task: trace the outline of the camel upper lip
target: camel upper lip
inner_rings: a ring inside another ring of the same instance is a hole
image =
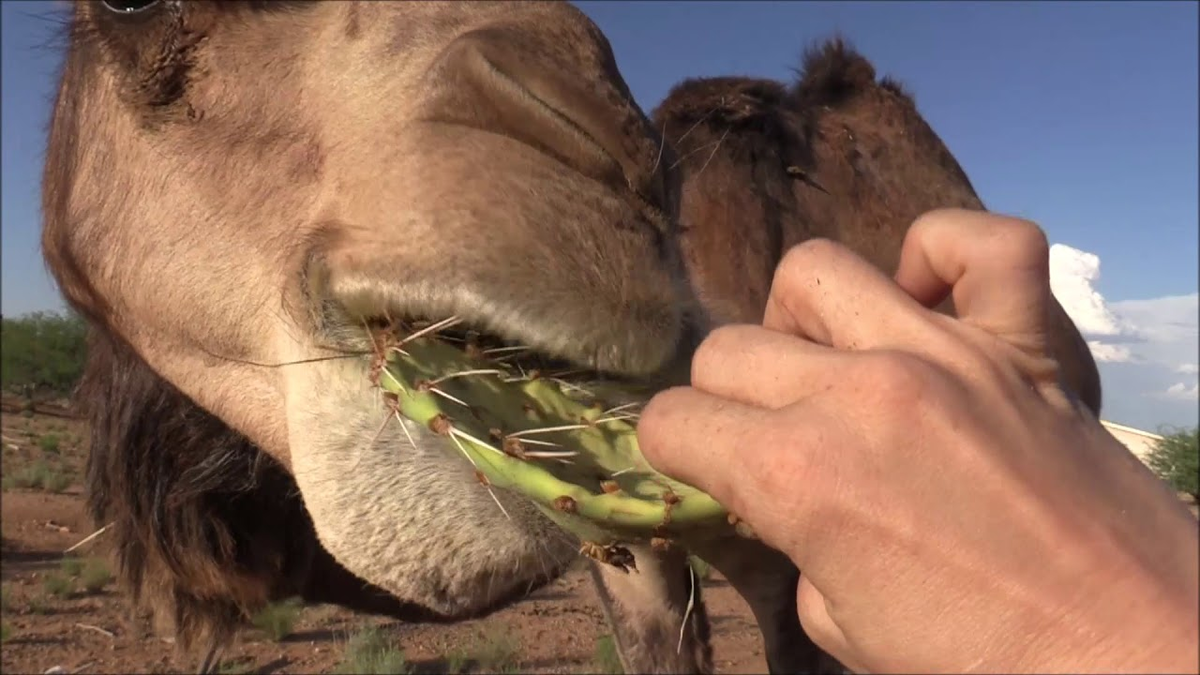
[[[463,321],[450,327],[430,332],[427,336],[456,345],[472,355],[506,365],[528,375],[551,377],[569,382],[589,382],[602,381],[623,385],[633,391],[645,387],[649,382],[647,378],[633,377],[611,372],[605,372],[564,356],[555,355],[537,347],[520,344],[511,338],[473,326],[469,321]],[[381,319],[375,319],[370,326],[376,330],[395,330],[395,324]],[[413,324],[419,326],[437,323],[427,320],[415,320]]]

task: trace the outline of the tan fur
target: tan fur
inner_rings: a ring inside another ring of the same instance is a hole
[[[505,517],[468,469],[422,429],[413,448],[394,424],[372,443],[385,415],[361,360],[311,360],[363,346],[362,320],[407,312],[437,318],[454,313],[483,328],[584,365],[633,376],[684,376],[697,331],[674,231],[672,195],[656,162],[662,144],[627,91],[603,35],[578,11],[561,3],[163,3],[136,18],[114,16],[96,3],[80,2],[52,129],[46,170],[44,250],[68,301],[201,407],[243,434],[294,475],[321,545],[355,576],[448,619],[487,611],[560,573],[577,556],[576,547],[529,506],[505,497]],[[676,646],[628,638],[630,667],[706,670],[711,664],[673,655]],[[650,623],[681,622],[684,608],[663,603]]]

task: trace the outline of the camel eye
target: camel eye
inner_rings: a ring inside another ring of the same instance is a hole
[[[145,10],[159,3],[162,0],[101,0],[101,4],[111,11],[121,14],[134,14]]]

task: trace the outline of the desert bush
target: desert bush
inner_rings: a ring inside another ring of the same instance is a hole
[[[49,433],[38,438],[38,446],[45,452],[54,454],[58,454],[60,449],[61,439],[57,433]]]
[[[4,476],[2,483],[4,489],[21,488],[40,489],[58,493],[66,489],[71,484],[71,478],[68,474],[44,461],[40,461]]]
[[[86,325],[82,319],[72,313],[59,314],[38,312],[15,318],[3,318],[0,322],[0,384],[4,389],[31,398],[38,392],[64,396],[72,391],[82,372],[86,354]]]
[[[73,578],[78,577],[83,570],[84,564],[81,559],[74,557],[65,557],[60,563],[60,571],[68,577]]]
[[[81,584],[85,592],[92,594],[96,593],[103,589],[112,579],[112,575],[104,561],[97,559],[92,559],[87,562],[81,570],[79,575]]]
[[[480,632],[472,653],[473,660],[479,665],[488,670],[497,671],[506,671],[517,665],[520,654],[520,645],[508,627],[494,625]]]
[[[342,661],[335,673],[371,675],[405,675],[411,671],[404,652],[376,626],[367,626],[350,637],[346,644]]]
[[[290,598],[281,602],[269,604],[254,615],[252,622],[255,627],[263,631],[274,641],[278,641],[291,634],[302,610],[302,604],[299,598]]]
[[[1148,465],[1177,491],[1191,495],[1195,499],[1200,500],[1200,426],[1164,434],[1162,439],[1156,441],[1147,458]]]
[[[65,598],[70,596],[73,590],[74,584],[72,579],[65,575],[57,573],[51,573],[44,578],[43,583],[43,590],[52,596],[60,598]]]

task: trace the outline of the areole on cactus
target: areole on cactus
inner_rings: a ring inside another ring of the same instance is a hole
[[[531,371],[511,361],[521,349],[513,346],[483,347],[469,337],[447,332],[458,322],[453,318],[438,322],[412,325],[394,324],[378,338],[372,376],[392,414],[423,425],[444,438],[447,451],[458,453],[473,465],[483,490],[505,489],[530,499],[554,522],[580,539],[582,553],[623,568],[634,564],[623,544],[648,542],[656,546],[728,534],[734,531],[749,535],[724,508],[709,495],[655,471],[640,453],[636,433],[639,401],[625,404],[610,403],[632,395],[626,388],[601,380],[581,386],[564,378],[565,373]]]

